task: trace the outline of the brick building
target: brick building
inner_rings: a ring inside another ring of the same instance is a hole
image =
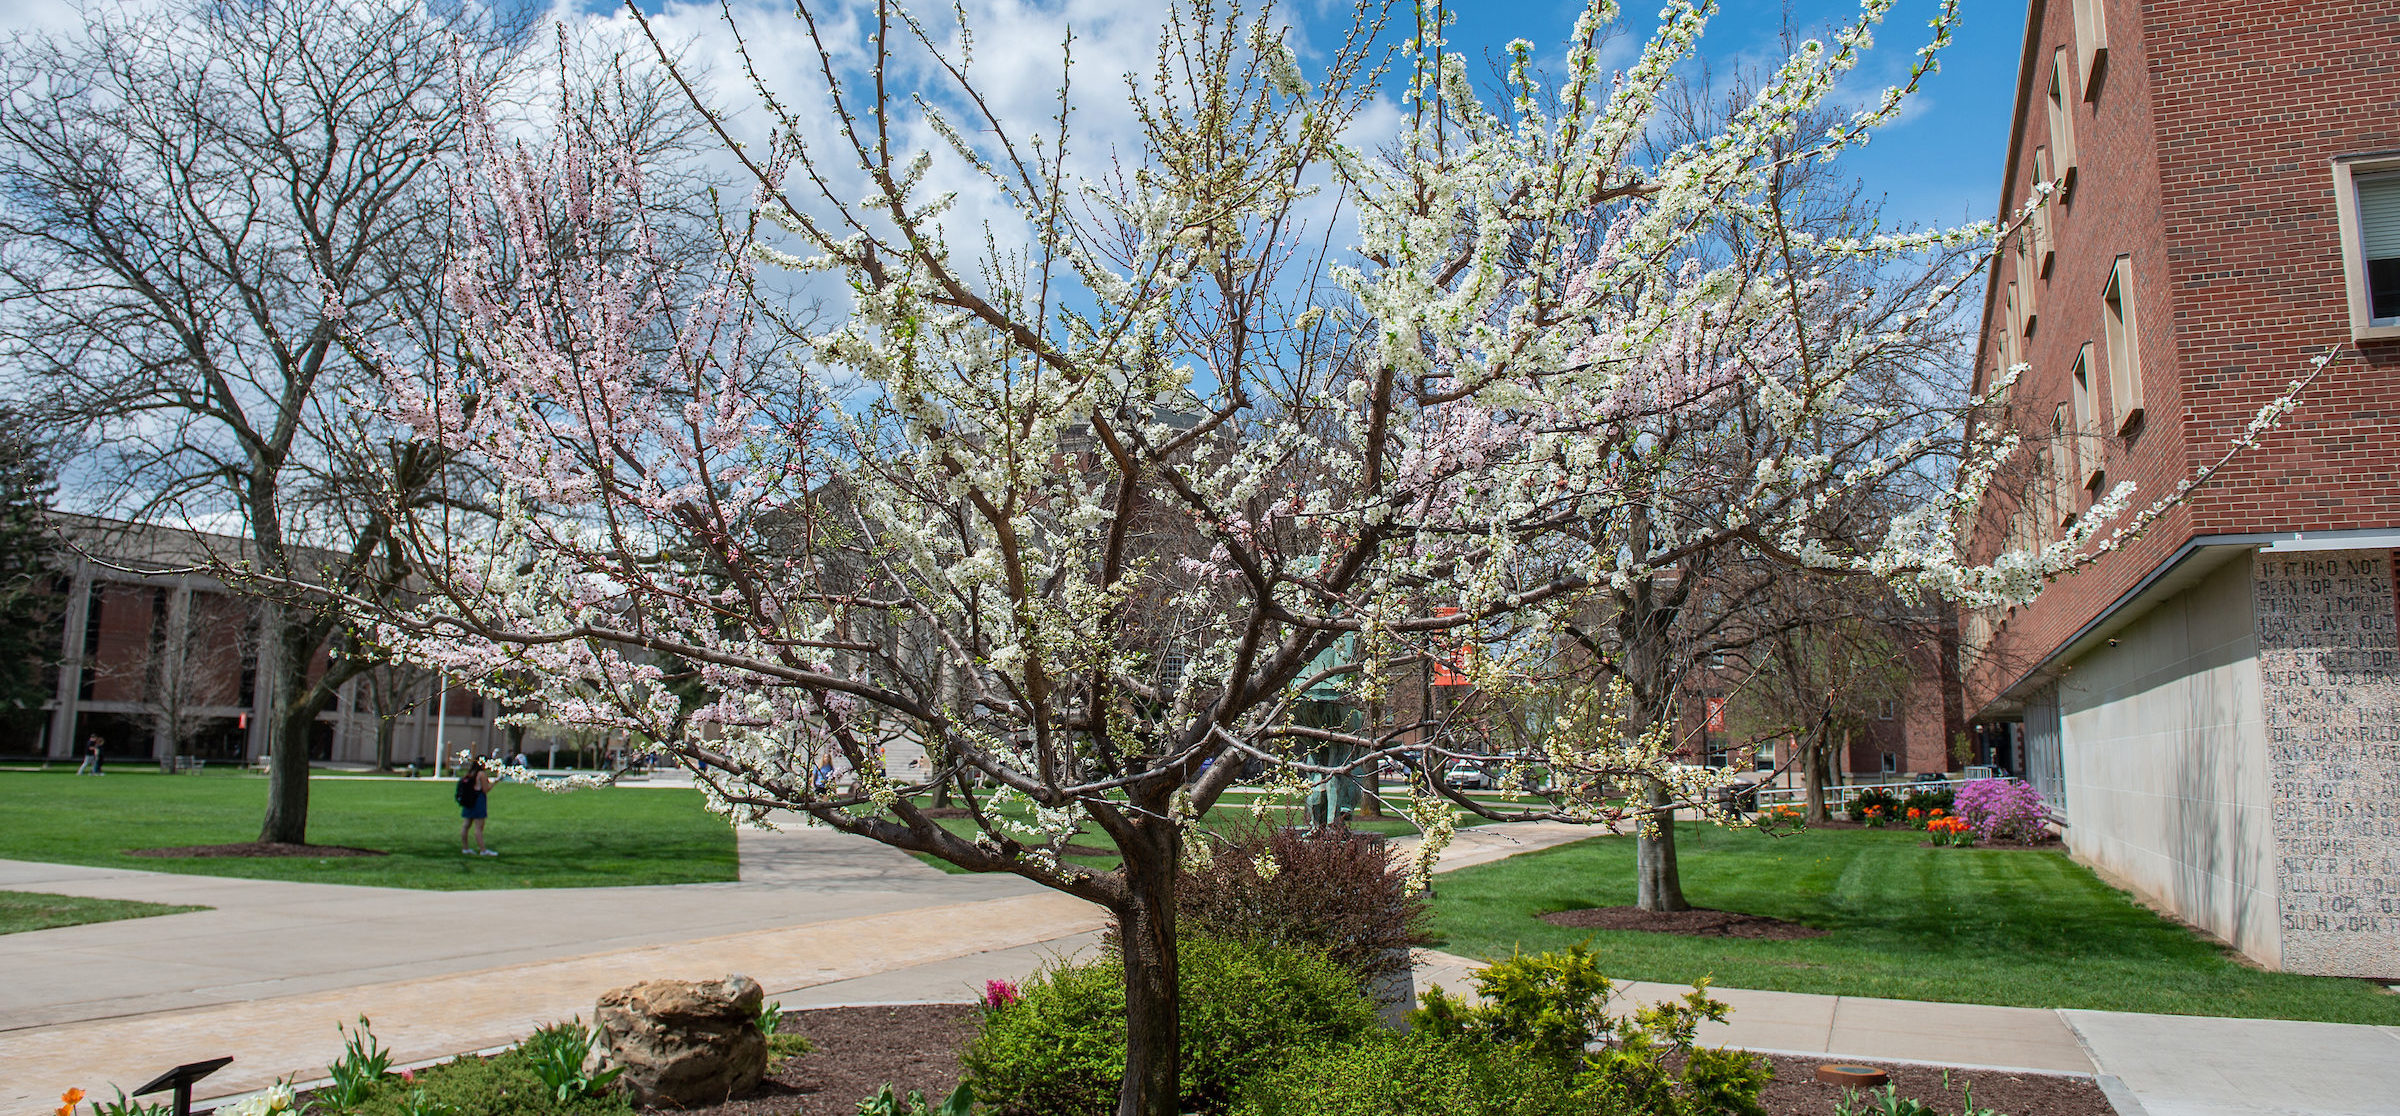
[[[265,703],[259,689],[253,603],[205,575],[187,572],[210,558],[240,554],[242,540],[81,516],[55,516],[65,542],[56,556],[59,625],[52,645],[53,696],[37,718],[12,718],[0,755],[65,761],[80,755],[85,739],[99,735],[109,762],[144,763],[179,756],[215,763],[245,763],[263,755]],[[383,719],[392,720],[391,761],[431,763],[437,749],[488,752],[503,742],[483,697],[453,687],[443,717],[435,717],[431,679],[403,668],[381,667],[343,684],[332,707],[319,715],[309,745],[313,760],[367,763],[377,760]],[[325,669],[321,653],[313,674]]]
[[[2395,641],[2394,548],[2400,547],[2400,11],[2387,0],[2247,4],[2224,0],[2032,0],[2001,198],[2004,214],[2027,204],[2038,181],[2059,181],[2059,192],[1995,261],[1986,296],[1978,385],[2016,361],[2030,366],[2010,396],[2012,418],[2036,450],[1984,506],[1972,535],[1981,554],[2049,541],[2118,481],[2136,482],[2141,506],[2216,463],[2257,410],[2335,345],[2346,351],[2278,430],[2125,549],[2051,585],[2029,606],[1966,616],[1966,706],[2004,762],[2039,785],[2062,815],[2073,854],[2270,967],[2315,973],[2400,977],[2400,647]]]

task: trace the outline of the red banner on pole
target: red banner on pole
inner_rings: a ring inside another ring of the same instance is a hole
[[[1720,732],[1726,731],[1725,699],[1718,697],[1705,698],[1705,731]]]
[[[1432,686],[1464,686],[1472,684],[1465,674],[1472,648],[1463,642],[1449,645],[1432,660]],[[1434,609],[1435,616],[1455,616],[1458,611],[1455,607],[1439,606]]]

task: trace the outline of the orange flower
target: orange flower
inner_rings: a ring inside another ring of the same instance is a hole
[[[62,1103],[56,1111],[58,1116],[73,1116],[74,1109],[86,1096],[85,1091],[79,1088],[70,1088],[61,1095]]]
[[[1918,819],[1923,814],[1920,808],[1910,808],[1907,812],[1907,817],[1912,820]]]

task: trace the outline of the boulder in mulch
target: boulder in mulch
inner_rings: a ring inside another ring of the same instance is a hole
[[[600,996],[594,1015],[602,1064],[625,1069],[620,1079],[637,1105],[686,1107],[718,1104],[757,1088],[767,1069],[767,1046],[756,1020],[763,1003],[763,989],[749,977],[735,975],[713,981],[652,980],[612,990]]]

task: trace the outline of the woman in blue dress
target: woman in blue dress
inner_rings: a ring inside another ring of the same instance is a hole
[[[497,852],[484,847],[484,829],[488,811],[488,793],[494,783],[480,758],[473,758],[459,779],[456,794],[463,820],[461,833],[462,855],[498,856]]]

